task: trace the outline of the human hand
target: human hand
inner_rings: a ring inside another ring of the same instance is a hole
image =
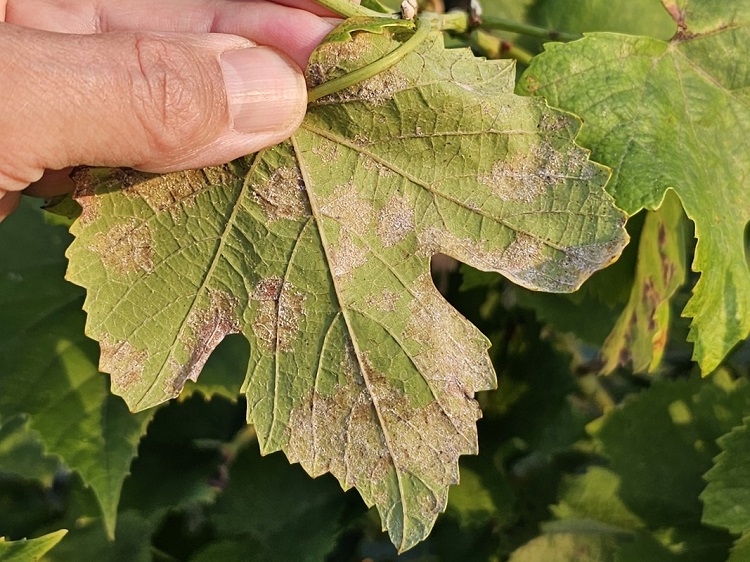
[[[66,169],[78,165],[127,166],[146,171],[163,172],[208,166],[224,162],[280,142],[291,135],[305,115],[306,88],[302,72],[313,49],[331,28],[323,10],[306,0],[0,0],[0,39],[0,221],[16,207],[23,189],[38,195],[53,195],[73,188]]]

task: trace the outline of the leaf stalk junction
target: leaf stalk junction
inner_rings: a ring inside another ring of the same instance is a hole
[[[346,18],[359,17],[377,18],[390,22],[397,21],[397,25],[407,30],[413,30],[413,35],[398,47],[380,59],[351,72],[312,88],[308,93],[308,103],[343,90],[368,79],[392,67],[420,45],[432,31],[445,31],[465,34],[477,27],[467,12],[453,11],[443,14],[425,12],[421,13],[415,22],[401,19],[399,14],[379,12],[347,0],[314,0],[320,5]],[[482,18],[479,28],[470,41],[471,45],[491,58],[499,58],[504,52],[528,65],[533,54],[507,44],[484,30],[500,30],[549,40],[570,41],[582,38],[580,34],[567,33],[538,27],[502,18],[487,16]]]

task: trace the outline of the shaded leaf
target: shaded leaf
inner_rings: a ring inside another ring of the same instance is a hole
[[[698,379],[656,383],[648,389],[627,399],[621,408],[612,410],[591,428],[598,448],[607,463],[606,468],[592,467],[584,475],[568,477],[561,491],[559,502],[551,511],[563,521],[589,519],[633,534],[633,541],[610,546],[618,561],[660,560],[724,561],[733,541],[728,532],[701,526],[702,507],[699,498],[704,486],[702,476],[719,450],[715,440],[736,425],[750,408],[750,386],[742,382],[733,382],[723,372],[706,381]]]
[[[702,510],[698,497],[704,487],[702,476],[712,464],[712,458],[720,451],[714,441],[740,422],[745,412],[750,411],[750,386],[742,383],[731,383],[725,375],[718,373],[711,381],[691,380],[656,384],[648,390],[630,398],[622,408],[609,413],[596,433],[604,454],[610,461],[609,468],[621,476],[619,496],[631,511],[653,527],[663,527],[684,524],[690,521],[699,522]]]
[[[588,469],[584,475],[569,477],[562,488],[560,502],[551,508],[554,515],[559,519],[590,519],[623,529],[636,530],[645,527],[644,522],[628,508],[618,495],[621,478],[618,474],[605,468],[595,466]]]
[[[522,91],[545,96],[550,103],[581,115],[586,124],[581,133],[581,143],[591,148],[596,159],[615,168],[608,187],[620,206],[632,214],[643,208],[658,209],[667,188],[673,188],[681,199],[688,217],[693,220],[698,241],[692,269],[702,273],[684,313],[693,318],[689,338],[695,344],[694,356],[705,373],[714,370],[734,345],[750,333],[750,273],[745,256],[744,231],[750,217],[750,160],[746,151],[739,148],[750,135],[750,78],[746,48],[750,40],[750,1],[720,2],[715,0],[663,1],[680,32],[669,42],[649,38],[595,33],[568,45],[548,44],[546,52],[536,58],[519,85]]]
[[[602,372],[611,372],[618,366],[627,366],[631,363],[634,372],[653,372],[659,365],[667,343],[671,312],[670,300],[677,290],[685,283],[687,251],[685,245],[687,227],[679,200],[674,194],[668,193],[659,209],[647,214],[639,243],[637,267],[629,301],[603,346],[601,353],[603,361]]]
[[[0,536],[0,562],[36,562],[57,544],[66,534],[68,530],[60,530],[37,538],[31,539],[25,539],[7,542]]]
[[[226,483],[226,459],[223,449],[232,439],[240,428],[245,428],[243,421],[244,405],[234,404],[218,398],[207,401],[201,396],[195,396],[172,403],[158,411],[149,427],[148,435],[141,441],[138,458],[133,461],[131,476],[124,482],[121,509],[135,511],[151,521],[157,520],[169,511],[184,510],[200,505],[211,504]]]
[[[79,175],[77,198],[84,209],[73,230],[77,238],[69,250],[69,278],[87,288],[88,333],[101,342],[101,368],[112,374],[113,388],[135,410],[150,407],[178,394],[187,380],[195,380],[214,347],[228,334],[241,333],[252,343],[246,385],[249,421],[255,424],[263,453],[282,449],[313,476],[332,471],[346,489],[355,485],[368,505],[376,504],[395,545],[404,550],[423,538],[446,503],[448,486],[458,480],[458,455],[477,452],[475,422],[480,414],[473,393],[496,384],[484,336],[445,302],[430,280],[429,258],[439,251],[479,268],[501,272],[514,281],[536,289],[569,291],[618,255],[624,243],[623,216],[602,188],[608,174],[573,143],[579,124],[569,116],[548,109],[542,101],[514,96],[512,64],[476,60],[466,51],[444,50],[439,34],[433,34],[393,68],[313,103],[301,128],[290,141],[229,165],[159,177],[126,170],[92,170]],[[308,68],[308,80],[313,87],[374,61],[402,45],[389,27],[378,33],[335,34],[315,52]]]
[[[750,531],[750,418],[745,418],[744,423],[719,439],[719,444],[722,451],[716,459],[714,466],[704,475],[708,483],[701,496],[704,505],[703,523],[727,529],[731,532],[737,534]]]
[[[39,211],[25,205],[0,225],[0,260],[5,270],[0,279],[0,363],[3,367],[3,375],[0,379],[0,415],[10,417],[20,413],[28,415],[30,429],[36,432],[44,445],[46,454],[58,455],[70,469],[80,473],[85,483],[93,488],[100,503],[109,532],[113,532],[121,488],[140,439],[151,417],[151,413],[132,415],[123,401],[108,392],[108,379],[96,369],[97,345],[83,335],[85,317],[81,310],[82,290],[63,281],[65,262],[63,251],[70,238],[62,228],[45,224]]]
[[[27,419],[23,416],[17,416],[6,421],[0,420],[0,473],[11,474],[25,479],[36,480],[45,486],[51,486],[55,472],[60,468],[59,460],[44,455],[42,445],[37,435],[27,428]]]
[[[273,455],[262,460],[252,444],[240,454],[230,469],[229,484],[210,511],[210,516],[216,527],[218,540],[190,560],[208,562],[222,559],[276,562],[324,560],[335,544],[345,500],[334,480],[328,477],[312,481],[297,467],[290,466],[281,455]]]
[[[748,533],[744,533],[735,543],[730,553],[730,556],[727,562],[747,562],[750,558],[750,532]]]
[[[592,521],[573,519],[547,524],[544,529],[544,533],[515,551],[510,558],[509,562],[537,562],[543,560],[547,562],[615,562],[614,554],[617,546],[620,542],[630,539],[633,534]]]

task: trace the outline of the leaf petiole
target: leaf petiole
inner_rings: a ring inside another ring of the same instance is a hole
[[[555,41],[571,41],[583,38],[581,34],[570,33],[538,27],[526,24],[503,18],[488,16],[482,16],[479,27],[486,30],[494,30],[510,32],[533,37]]]
[[[345,89],[370,78],[392,67],[414,50],[425,40],[433,29],[433,25],[429,19],[419,18],[415,33],[410,38],[398,47],[381,58],[356,70],[317,86],[308,92],[308,104],[321,98]]]

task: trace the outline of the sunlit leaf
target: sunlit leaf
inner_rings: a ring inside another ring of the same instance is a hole
[[[60,530],[37,538],[31,539],[25,539],[14,541],[7,541],[0,536],[0,561],[5,562],[33,562],[39,559],[56,545],[66,534],[67,530]]]
[[[458,480],[458,456],[477,452],[475,422],[480,414],[472,395],[496,384],[485,337],[443,300],[430,279],[429,260],[438,251],[481,269],[496,271],[525,286],[541,290],[570,291],[617,256],[624,245],[623,216],[602,188],[609,174],[573,142],[579,125],[572,117],[549,109],[542,101],[513,95],[513,64],[475,59],[468,51],[444,50],[439,33],[431,36],[393,68],[312,103],[301,129],[288,142],[228,165],[158,177],[126,170],[94,170],[79,174],[77,198],[84,210],[72,230],[77,237],[69,250],[69,278],[87,288],[88,333],[101,342],[101,369],[112,374],[113,389],[138,411],[176,396],[188,379],[195,381],[212,350],[228,334],[241,333],[252,343],[246,385],[249,421],[255,424],[263,453],[282,449],[312,475],[332,472],[346,489],[355,485],[368,505],[376,504],[396,546],[404,550],[424,538],[446,503],[448,486]],[[376,60],[401,45],[396,31],[378,26],[377,33],[336,33],[314,53],[308,68],[308,82],[314,87]]]
[[[581,133],[581,144],[592,149],[595,159],[613,167],[613,177],[608,187],[620,206],[632,214],[643,208],[658,209],[668,188],[673,188],[683,203],[687,215],[694,223],[698,242],[692,268],[702,274],[683,313],[693,318],[689,338],[694,344],[694,357],[706,374],[716,368],[730,350],[750,333],[750,278],[745,249],[745,229],[750,217],[750,157],[743,147],[750,134],[750,76],[747,47],[750,42],[750,0],[723,2],[716,0],[662,0],[680,30],[671,41],[610,34],[591,34],[582,40],[566,44],[548,44],[546,53],[536,58],[520,83],[522,91],[545,96],[550,104],[564,108],[583,117],[585,124]]]

